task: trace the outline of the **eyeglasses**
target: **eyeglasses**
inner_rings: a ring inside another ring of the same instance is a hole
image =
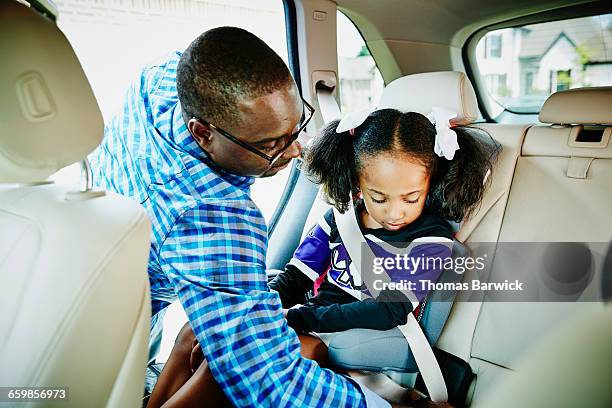
[[[211,123],[194,116],[193,119],[194,119],[214,129],[226,138],[269,162],[268,167],[271,167],[295,141],[306,127],[314,115],[315,110],[309,103],[302,99],[305,108],[303,111],[299,129],[296,132],[289,135],[278,138],[275,143],[270,149],[274,149],[279,143],[282,147],[272,155],[268,155],[252,145],[237,138],[226,131],[218,127]]]

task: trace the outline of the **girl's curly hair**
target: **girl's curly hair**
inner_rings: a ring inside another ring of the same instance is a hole
[[[358,192],[358,174],[362,170],[368,159],[381,154],[405,154],[419,161],[427,170],[431,178],[430,188],[427,200],[427,206],[447,219],[459,222],[473,213],[481,201],[489,181],[487,175],[492,169],[500,149],[499,145],[487,134],[480,130],[464,127],[456,127],[460,149],[456,153],[452,161],[435,155],[434,148],[436,131],[434,126],[424,115],[414,112],[403,113],[393,109],[382,109],[374,112],[356,129],[353,136],[349,132],[335,133],[339,121],[330,122],[315,140],[305,156],[305,167],[313,181],[322,186],[329,202],[342,212],[348,210],[349,198]]]

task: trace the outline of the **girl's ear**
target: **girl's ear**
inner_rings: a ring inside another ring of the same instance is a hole
[[[363,199],[363,195],[361,191],[359,189],[356,194],[357,198],[359,199]]]

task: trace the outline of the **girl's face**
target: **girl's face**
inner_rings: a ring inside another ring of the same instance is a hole
[[[359,187],[361,191],[367,212],[363,222],[367,228],[383,228],[393,231],[406,227],[420,216],[423,210],[430,185],[430,177],[425,167],[417,161],[406,155],[381,154],[367,159],[364,163],[359,175]]]

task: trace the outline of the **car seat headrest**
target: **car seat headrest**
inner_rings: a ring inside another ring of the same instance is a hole
[[[18,183],[40,181],[62,168],[85,158],[100,142],[103,136],[103,120],[91,87],[71,46],[56,24],[29,7],[12,0],[0,2],[0,53],[3,57],[0,63],[0,93],[2,100],[0,111],[0,183]]]
[[[543,105],[539,115],[539,120],[544,123],[557,124],[612,124],[612,87],[592,87],[588,88],[580,88],[561,91],[554,93],[547,99]]]
[[[393,108],[405,112],[412,111],[427,115],[432,111],[432,107],[442,107],[458,114],[453,121],[458,125],[468,125],[480,117],[475,92],[467,76],[463,72],[447,71],[442,72],[435,72],[415,74],[402,77],[395,80],[386,86],[382,94],[379,108]]]

